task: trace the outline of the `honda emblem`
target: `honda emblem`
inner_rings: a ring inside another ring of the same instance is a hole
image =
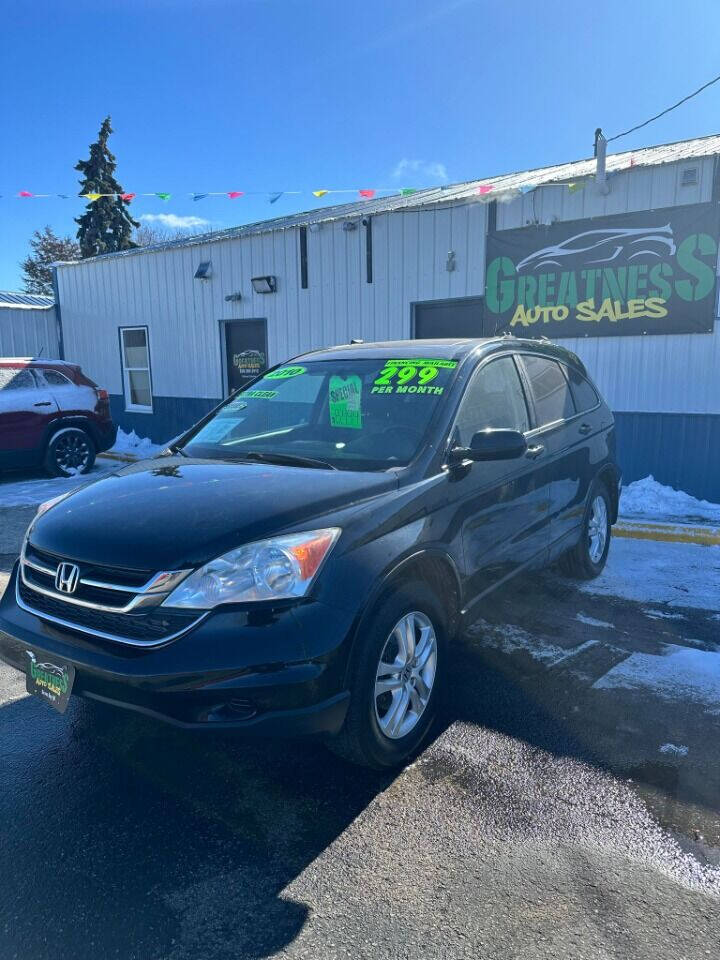
[[[79,580],[79,569],[77,565],[65,562],[58,566],[55,577],[55,587],[58,592],[66,594],[73,594],[77,587]]]

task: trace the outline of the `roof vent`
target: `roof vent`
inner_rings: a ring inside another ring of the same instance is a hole
[[[685,167],[682,171],[681,186],[685,186],[696,185],[698,182],[698,167]]]

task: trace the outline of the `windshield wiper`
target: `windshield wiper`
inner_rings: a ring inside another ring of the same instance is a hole
[[[180,455],[188,459],[189,455],[178,445],[174,443],[169,445],[165,448],[172,454],[176,455]]]
[[[324,460],[292,454],[258,451],[242,451],[240,454],[241,459],[254,460],[261,462],[276,463],[282,465],[288,465],[303,466],[312,468],[337,470],[337,468],[330,463]]]

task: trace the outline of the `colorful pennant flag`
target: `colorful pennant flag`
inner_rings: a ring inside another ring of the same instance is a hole
[[[63,194],[58,194],[57,196],[62,199],[69,199],[69,195]]]
[[[521,194],[526,194],[534,189],[534,185],[530,184],[525,184],[527,185],[521,185],[519,188]]]
[[[370,199],[374,198],[376,194],[376,190],[372,189],[358,189],[359,196],[365,199]]]
[[[127,192],[120,195],[121,199],[129,204],[136,196],[136,194],[132,192]]]
[[[244,195],[242,191],[228,191],[227,196],[231,199],[236,199]]]
[[[276,203],[280,198],[283,194],[283,192],[276,192],[278,193],[271,194],[269,198],[269,203],[272,204]]]
[[[319,198],[325,195],[329,192],[327,189],[320,189],[322,190],[318,190],[312,191],[312,192],[315,197]]]
[[[493,189],[493,185],[482,185],[477,188],[477,194],[484,195],[490,193]]]
[[[568,184],[568,189],[570,193],[577,192],[585,188],[585,181],[577,181]]]
[[[155,195],[156,196],[162,200],[166,202],[171,198],[171,194],[166,192],[156,192]]]
[[[87,193],[81,196],[93,202],[94,202],[101,198],[104,195],[100,193]]]
[[[198,201],[207,197],[209,195],[206,193],[193,193],[192,196],[193,201]]]
[[[401,196],[409,196],[414,194],[418,191],[414,188],[403,188],[399,191]]]
[[[28,198],[30,198],[34,196],[31,192],[25,190],[21,190],[18,194],[19,197]]]

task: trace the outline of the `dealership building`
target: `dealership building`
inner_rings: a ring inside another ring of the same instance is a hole
[[[648,475],[698,496],[720,501],[720,331],[717,290],[720,225],[720,135],[605,156],[602,140],[596,157],[582,161],[335,206],[56,267],[56,307],[63,357],[76,362],[110,393],[113,413],[121,427],[160,442],[177,435],[224,397],[266,367],[311,349],[349,341],[433,337],[482,337],[501,333],[553,339],[580,356],[616,415],[619,458],[626,482]]]

